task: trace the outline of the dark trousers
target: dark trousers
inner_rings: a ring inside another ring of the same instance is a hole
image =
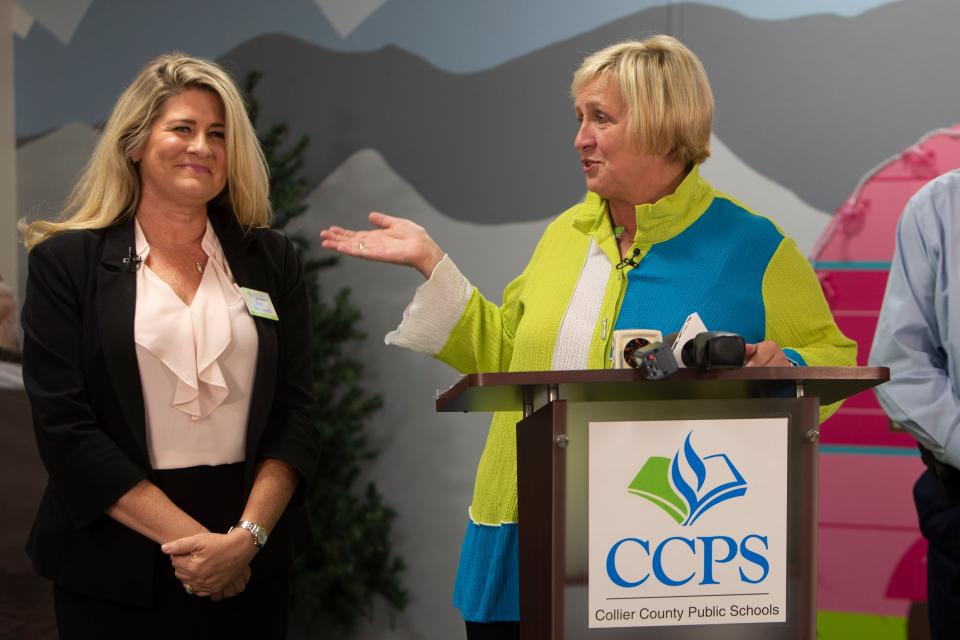
[[[506,622],[476,623],[467,621],[466,628],[467,640],[519,640],[519,622]]]
[[[287,611],[288,589],[286,575],[252,584],[240,595],[217,602],[195,596],[187,596],[180,584],[162,586],[158,591],[156,604],[149,606],[125,605],[71,592],[55,587],[54,605],[61,640],[130,640],[135,638],[139,640],[208,640],[212,638],[260,638],[281,640],[287,636]]]
[[[929,469],[923,473],[914,486],[914,495],[921,531],[929,544],[927,568],[928,574],[928,602],[931,640],[944,640],[957,638],[960,627],[960,501],[949,500],[936,477]]]

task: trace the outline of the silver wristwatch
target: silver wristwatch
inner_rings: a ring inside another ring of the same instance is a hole
[[[251,535],[254,545],[258,548],[263,548],[265,545],[268,538],[268,533],[266,529],[258,523],[242,520],[228,530],[228,534],[237,528],[241,528],[245,530]]]

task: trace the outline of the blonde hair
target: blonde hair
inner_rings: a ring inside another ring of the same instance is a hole
[[[105,228],[135,214],[140,200],[140,182],[134,158],[146,143],[154,123],[167,100],[191,89],[207,90],[218,96],[224,107],[227,186],[215,200],[231,209],[238,222],[245,227],[269,226],[271,215],[268,166],[246,111],[244,100],[237,86],[224,69],[212,61],[174,52],[162,55],[149,62],[119,97],[96,145],[92,156],[70,194],[58,222],[37,220],[29,224],[22,218],[18,224],[28,250],[49,237],[68,230]]]
[[[647,153],[665,156],[668,160],[687,164],[701,162],[710,156],[709,146],[714,108],[714,98],[702,64],[695,54],[675,38],[665,35],[656,35],[641,41],[627,41],[615,44],[588,56],[574,74],[571,89],[574,97],[590,82],[601,78],[613,82],[619,91],[628,113],[628,133],[636,146]]]

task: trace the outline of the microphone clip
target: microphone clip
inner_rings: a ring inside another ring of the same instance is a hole
[[[128,246],[128,253],[127,257],[123,258],[122,262],[124,266],[124,270],[128,273],[134,273],[138,271],[143,260],[141,256],[137,254],[134,254],[133,246]]]
[[[635,247],[632,252],[630,256],[624,258],[618,263],[614,266],[617,270],[621,270],[627,266],[636,267],[639,263],[634,260],[641,252],[640,248]]]

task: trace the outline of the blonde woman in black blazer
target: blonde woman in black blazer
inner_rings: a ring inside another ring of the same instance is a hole
[[[37,572],[55,582],[55,604],[61,637],[285,637],[288,569],[307,533],[302,491],[315,472],[319,451],[314,427],[308,303],[302,265],[290,240],[266,228],[269,221],[267,168],[239,93],[231,78],[213,62],[171,53],[151,61],[119,98],[87,169],[78,182],[61,222],[37,222],[22,226],[30,257],[27,290],[22,316],[24,332],[24,379],[31,401],[38,446],[50,478],[27,547]],[[262,304],[249,300],[256,343],[241,459],[229,464],[153,469],[144,395],[157,392],[142,385],[135,340],[139,272],[148,268],[189,306],[213,260],[200,241],[204,228],[220,242],[222,273],[233,274],[230,286],[258,292]],[[137,233],[150,240],[146,260],[137,254]]]

